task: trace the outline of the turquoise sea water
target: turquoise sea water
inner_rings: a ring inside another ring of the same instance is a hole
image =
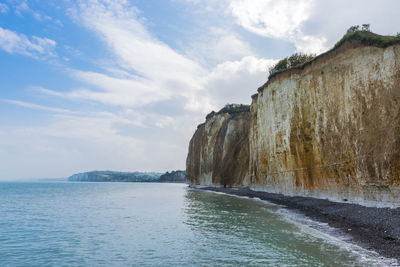
[[[317,228],[325,226],[309,222],[300,216],[286,211],[280,207],[260,201],[189,189],[183,184],[105,183],[79,183],[65,182],[43,183],[4,183],[0,184],[0,266],[381,266],[391,263],[379,258],[374,254],[323,233]]]

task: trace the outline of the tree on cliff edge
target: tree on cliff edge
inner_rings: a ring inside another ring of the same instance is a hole
[[[269,76],[271,76],[275,74],[276,73],[284,71],[291,68],[294,68],[303,64],[311,60],[317,55],[313,54],[310,54],[296,53],[294,54],[279,61],[279,62],[269,69]]]

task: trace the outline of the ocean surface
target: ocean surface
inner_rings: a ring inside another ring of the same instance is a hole
[[[374,253],[343,241],[342,237],[327,226],[310,221],[300,215],[288,211],[281,207],[261,201],[190,189],[182,184],[130,183],[39,182],[35,183],[15,183],[1,182],[0,187],[0,266],[386,266],[392,262],[379,257]]]

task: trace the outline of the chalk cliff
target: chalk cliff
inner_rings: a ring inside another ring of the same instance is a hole
[[[193,184],[200,185],[219,185],[238,186],[243,185],[244,179],[248,172],[249,152],[249,141],[248,137],[250,117],[249,106],[241,105],[229,105],[217,113],[213,112],[208,115],[205,123],[199,125],[193,137],[190,142],[186,168],[186,176],[188,181]]]
[[[289,70],[272,76],[267,83],[258,89],[258,94],[253,96],[250,111],[239,115],[235,118],[226,113],[216,114],[207,119],[205,124],[200,125],[191,141],[187,162],[187,178],[194,185],[219,185],[248,186],[257,190],[287,194],[320,197],[336,200],[384,206],[400,205],[400,44],[393,44],[386,47],[354,40],[347,40],[335,49],[318,57],[300,68]]]

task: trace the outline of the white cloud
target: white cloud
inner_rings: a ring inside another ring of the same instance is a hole
[[[38,86],[32,86],[31,88],[41,93],[53,96],[62,97],[64,97],[64,94],[60,92],[53,90],[48,89]]]
[[[23,0],[19,1],[18,0],[14,2],[14,5],[15,11],[17,15],[21,15],[22,12],[30,11],[30,9],[28,5],[27,0]]]
[[[67,109],[65,109],[50,107],[45,106],[18,100],[4,99],[0,98],[0,101],[16,105],[23,107],[40,110],[53,112],[58,113],[75,113]]]
[[[30,7],[27,0],[11,0],[13,1],[9,1],[11,6],[14,10],[15,14],[21,17],[23,17],[24,14],[28,14],[32,16],[36,21],[43,22],[51,22],[58,26],[63,26],[62,22],[58,19],[54,19],[50,16],[41,14],[40,12]],[[1,12],[1,6],[2,4],[0,2],[0,14]]]
[[[397,26],[400,22],[400,16],[396,13],[400,6],[400,2],[396,0],[368,1],[360,0],[346,1],[348,0],[327,1],[305,0],[254,0],[250,1],[242,0],[228,0],[232,15],[240,26],[249,31],[258,35],[272,38],[291,41],[295,46],[297,51],[302,52],[319,53],[323,52],[334,45],[345,33],[348,28],[353,25],[360,25],[364,23],[370,23],[372,31],[382,34],[387,34],[392,35],[399,31]],[[386,14],[383,16],[378,16],[375,14]]]
[[[267,37],[282,38],[289,36],[294,35],[304,21],[305,21],[309,18],[313,0],[282,0],[278,1],[270,0],[254,0],[250,1],[242,0],[231,0],[230,7],[233,16],[237,18],[238,24],[250,31]]]
[[[42,38],[35,36],[29,38],[25,35],[6,29],[0,27],[0,49],[1,49],[11,54],[19,54],[31,57],[38,59],[51,57],[55,55],[54,50],[56,43],[55,41],[48,38]]]
[[[244,28],[249,31],[262,36],[279,39],[288,40],[294,43],[297,51],[307,53],[320,53],[327,50],[326,38],[317,36],[312,36],[304,34],[302,29],[305,22],[312,16],[315,5],[314,0],[283,0],[279,1],[269,0],[256,0],[252,1],[240,0],[230,0],[230,8],[233,16],[237,19],[237,23]]]
[[[80,1],[78,7],[69,11],[76,21],[82,23],[86,27],[96,32],[108,46],[112,54],[116,56],[118,67],[112,69],[112,74],[74,70],[70,73],[77,79],[88,84],[87,88],[74,89],[70,91],[62,93],[46,89],[39,90],[50,95],[72,99],[81,99],[98,102],[108,105],[130,108],[144,107],[153,103],[169,102],[178,97],[180,101],[174,103],[190,113],[203,114],[207,113],[212,109],[219,108],[228,101],[237,102],[248,102],[252,93],[266,80],[269,66],[275,61],[248,56],[252,54],[251,47],[233,32],[219,28],[212,28],[205,45],[197,44],[201,55],[207,62],[213,59],[223,63],[209,70],[186,56],[177,52],[151,35],[141,23],[142,19],[138,17],[138,10],[130,5],[125,1],[101,1]],[[156,122],[159,126],[166,123]]]
[[[95,31],[107,44],[111,50],[117,57],[121,66],[127,69],[135,71],[140,75],[154,79],[170,79],[172,73],[174,79],[182,81],[186,83],[191,83],[196,77],[204,72],[203,68],[196,63],[186,58],[152,36],[141,23],[140,18],[137,17],[137,9],[129,5],[127,1],[119,0],[121,1],[81,1],[78,10],[72,12],[78,20],[82,20],[85,26]]]
[[[296,49],[298,52],[310,54],[319,54],[327,50],[328,50],[327,42],[327,38],[308,35],[299,35],[295,37],[293,41],[295,44]]]
[[[276,60],[266,59],[259,59],[253,56],[245,57],[238,61],[227,61],[215,67],[211,73],[210,77],[216,77],[228,79],[230,77],[226,77],[228,73],[232,74],[233,73],[244,71],[250,73],[265,72],[270,66],[276,62]]]
[[[388,35],[395,35],[399,30],[400,16],[397,15],[400,8],[400,1],[396,0],[367,1],[363,0],[336,0],[334,1],[315,1],[312,14],[303,25],[302,29],[305,34],[309,36],[324,36],[327,40],[327,46],[332,47],[345,34],[347,29],[351,26],[365,24],[363,23],[371,24],[371,30],[379,34]],[[377,14],[383,14],[378,17]]]
[[[220,12],[226,9],[227,5],[227,4],[229,0],[217,0],[219,1],[211,0],[171,0],[174,2],[178,2],[190,4],[199,6],[199,8],[194,9],[195,13],[201,13]]]
[[[116,63],[116,67],[105,66],[106,71],[112,69],[112,73],[73,71],[73,76],[77,79],[86,83],[92,87],[81,89],[76,89],[62,95],[72,98],[79,98],[113,105],[130,107],[163,101],[179,96],[185,97],[186,101],[180,104],[190,110],[196,109],[203,111],[209,109],[208,101],[201,98],[204,78],[207,74],[207,70],[201,65],[182,54],[177,52],[154,37],[142,24],[144,19],[138,17],[138,10],[127,2],[123,0],[111,1],[89,1],[79,1],[76,7],[69,10],[69,14],[79,23],[96,33],[103,40],[114,57],[113,61]],[[122,72],[124,77],[118,77]]]
[[[272,0],[254,0],[250,1],[244,0],[199,1],[187,0],[179,0],[194,5],[199,9],[205,9],[209,12],[217,13],[223,18],[219,22],[226,26],[230,24],[223,21],[235,21],[237,25],[250,32],[260,36],[265,37],[292,42],[295,45],[297,52],[315,53],[319,53],[327,50],[327,39],[323,33],[317,34],[311,34],[305,33],[304,28],[305,24],[315,15],[319,2],[314,0],[282,0],[278,1]],[[233,60],[231,58],[226,60]]]
[[[8,13],[9,9],[9,7],[4,3],[0,3],[0,13],[4,14]]]
[[[268,70],[277,60],[265,59],[259,59],[253,56],[247,56],[238,61],[228,61],[220,64],[211,71],[207,79],[207,87],[214,106],[220,107],[227,103],[244,103],[249,104],[251,101],[251,95],[257,92],[257,88],[263,84],[267,80],[268,74]]]
[[[197,61],[193,60],[187,55],[177,52],[154,37],[142,23],[144,19],[138,16],[140,12],[126,1],[121,0],[113,1],[90,1],[80,1],[76,7],[69,10],[69,14],[78,22],[96,33],[107,45],[110,51],[115,56],[117,67],[104,67],[112,72],[104,73],[73,70],[71,75],[89,86],[62,93],[43,90],[42,92],[72,99],[82,99],[125,108],[144,106],[165,101],[173,101],[176,97],[182,100],[176,104],[188,112],[207,113],[212,109],[219,108],[227,101],[248,102],[252,93],[266,81],[269,66],[273,61],[255,57],[250,45],[232,30],[214,27],[210,27],[208,32],[192,44],[189,50],[191,55],[196,54]],[[228,92],[223,86],[229,86],[233,86],[232,91]],[[215,67],[208,69],[207,65],[213,65],[213,63],[220,63]],[[236,81],[236,84],[230,84],[226,81]],[[207,63],[203,65],[196,62],[202,61]]]
[[[233,60],[237,60],[254,53],[249,43],[246,42],[233,31],[231,30],[213,27],[208,29],[207,34],[201,35],[192,43],[191,47],[187,53],[192,56],[197,60],[205,62],[205,64],[210,65],[227,61]]]
[[[135,76],[129,79],[117,78],[104,74],[92,72],[74,71],[73,74],[77,79],[101,89],[101,91],[91,91],[93,92],[78,91],[72,92],[68,95],[75,97],[79,97],[80,95],[84,98],[92,98],[97,100],[106,104],[127,106],[142,105],[161,100],[166,99],[170,96],[169,92],[160,88],[158,84],[146,79]]]

